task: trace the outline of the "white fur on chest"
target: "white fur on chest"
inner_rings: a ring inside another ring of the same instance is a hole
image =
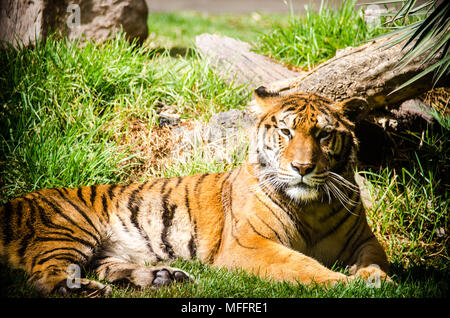
[[[185,207],[178,205],[174,210],[170,220],[164,224],[163,203],[160,196],[154,196],[150,194],[144,194],[140,197],[139,208],[134,217],[132,217],[126,203],[119,204],[118,209],[119,212],[111,216],[108,239],[106,242],[104,252],[105,256],[111,256],[118,257],[127,262],[141,264],[150,263],[156,261],[172,259],[179,257],[186,259],[191,258],[190,244],[194,237],[193,225],[191,224],[189,215]],[[175,204],[168,200],[167,204]]]
[[[117,216],[113,216],[111,220],[111,226],[109,230],[108,238],[103,251],[103,256],[115,257],[131,263],[142,264],[150,263],[156,260],[155,255],[150,252],[147,240],[141,235],[137,229],[124,222],[119,220]]]

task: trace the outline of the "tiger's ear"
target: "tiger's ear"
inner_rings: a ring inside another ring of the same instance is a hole
[[[267,90],[265,86],[259,86],[254,92],[256,103],[257,112],[260,113],[266,113],[274,107],[277,101],[280,97],[280,93]]]
[[[367,115],[369,111],[369,106],[367,100],[363,98],[357,97],[353,97],[338,103],[338,106],[341,110],[344,116],[348,118],[351,121],[355,123],[364,119]]]

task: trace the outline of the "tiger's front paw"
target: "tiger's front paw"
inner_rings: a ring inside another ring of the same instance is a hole
[[[135,286],[141,288],[149,288],[156,289],[173,283],[194,281],[193,277],[186,272],[179,269],[166,266],[158,266],[152,267],[142,266],[133,270],[128,277],[124,277],[127,281],[131,283]]]
[[[353,275],[349,276],[353,279],[359,278],[363,280],[371,286],[374,287],[381,287],[381,282],[394,283],[392,279],[376,264],[372,264],[370,265],[356,270],[356,266],[352,267],[350,271]]]
[[[151,284],[152,288],[158,288],[165,285],[168,285],[174,282],[184,282],[193,281],[193,277],[187,273],[179,269],[167,267],[164,268],[156,269],[153,272],[154,278]]]

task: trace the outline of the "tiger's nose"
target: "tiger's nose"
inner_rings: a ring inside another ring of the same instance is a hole
[[[305,176],[306,175],[314,170],[314,165],[311,163],[301,163],[294,161],[295,162],[291,162],[291,165],[294,170],[298,172],[301,176]]]

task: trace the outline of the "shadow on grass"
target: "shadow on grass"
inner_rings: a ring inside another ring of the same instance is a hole
[[[24,271],[19,269],[12,269],[7,266],[3,264],[0,264],[0,298],[23,298],[38,297],[39,295],[31,288],[27,284],[28,277]]]
[[[447,298],[448,296],[449,283],[450,279],[450,271],[446,264],[442,264],[436,267],[423,264],[417,264],[409,265],[407,268],[403,265],[398,263],[391,263],[391,274],[394,280],[403,286],[410,290],[404,295],[407,297],[411,297],[428,298],[432,297],[439,298]]]

